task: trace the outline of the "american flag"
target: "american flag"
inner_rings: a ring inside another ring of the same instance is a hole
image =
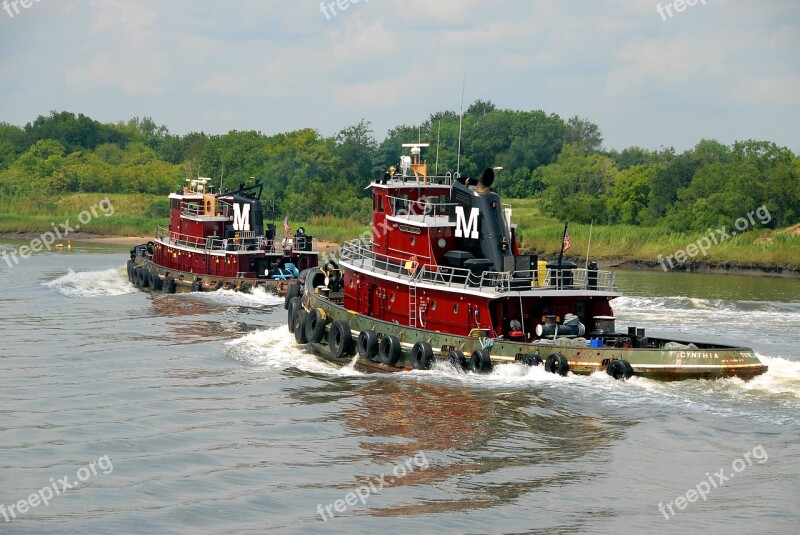
[[[284,220],[283,225],[284,229],[284,233],[288,235],[289,233],[290,235],[291,227],[289,226],[288,219],[288,215],[287,215]]]
[[[568,250],[571,246],[571,236],[568,230],[565,233],[563,240],[563,251],[564,251]]]

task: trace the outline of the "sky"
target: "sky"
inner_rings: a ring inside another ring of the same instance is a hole
[[[420,124],[436,111],[460,111],[463,90],[465,108],[476,99],[489,100],[500,108],[555,113],[565,119],[577,115],[599,124],[606,148],[639,147],[689,149],[705,138],[729,144],[737,140],[769,140],[800,153],[800,0],[661,0],[324,0],[171,0],[0,0],[0,121],[21,126],[53,110],[83,113],[106,124],[147,116],[179,135],[195,130],[217,135],[233,130],[255,130],[269,135],[310,127],[327,136],[366,118],[379,141],[394,126]]]

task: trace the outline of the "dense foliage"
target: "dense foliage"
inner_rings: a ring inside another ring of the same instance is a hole
[[[672,148],[654,152],[634,146],[621,151],[602,151],[602,136],[598,126],[578,116],[567,119],[541,111],[498,110],[492,102],[476,101],[465,112],[462,120],[452,111],[436,112],[420,125],[398,125],[379,144],[365,119],[328,138],[311,129],[271,135],[253,131],[232,131],[222,136],[195,132],[176,136],[146,117],[112,125],[68,112],[53,112],[21,127],[0,123],[0,197],[33,198],[42,192],[167,193],[178,188],[187,179],[205,176],[229,189],[258,180],[265,184],[265,199],[279,219],[284,213],[297,220],[323,214],[368,221],[370,204],[363,185],[399,160],[402,144],[419,140],[432,144],[426,153],[430,172],[459,171],[462,175],[477,176],[485,167],[501,167],[494,187],[507,197],[537,198],[546,214],[570,221],[643,225],[665,225],[675,230],[701,230],[729,222],[764,204],[772,215],[771,227],[787,226],[800,220],[800,159],[788,149],[766,141],[743,141],[726,146],[712,140],[701,140],[694,148],[679,154]],[[148,208],[154,215],[164,211],[160,205]]]

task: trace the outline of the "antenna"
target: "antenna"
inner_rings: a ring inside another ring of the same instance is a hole
[[[436,157],[435,172],[435,176],[438,176],[438,171],[439,153],[440,135],[441,123],[441,119],[439,119],[439,121],[437,133],[437,140]]]
[[[458,142],[457,165],[457,173],[461,174],[460,173],[460,154],[462,134],[463,108],[464,96],[466,76],[466,68],[465,66],[462,86],[461,107],[461,111],[459,119],[459,135]]]

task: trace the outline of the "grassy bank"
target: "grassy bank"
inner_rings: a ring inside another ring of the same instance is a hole
[[[595,225],[591,230],[591,248],[589,256],[594,260],[615,261],[633,261],[651,264],[657,263],[660,254],[664,259],[680,250],[686,251],[689,244],[695,244],[704,237],[708,237],[711,244],[705,255],[699,254],[688,260],[703,264],[800,270],[800,235],[798,228],[773,230],[761,227],[756,219],[756,226],[714,245],[710,233],[686,233],[674,232],[661,227],[639,227],[624,225],[603,226]],[[513,220],[517,225],[522,249],[537,252],[549,257],[558,256],[565,224],[541,214],[534,199],[510,200],[513,210]],[[572,247],[566,255],[572,259],[585,258],[590,232],[590,225],[571,223],[569,227],[572,238]],[[719,234],[714,233],[715,238],[719,239]],[[728,227],[728,233],[735,229]]]
[[[0,233],[10,234],[15,233],[38,234],[51,230],[54,224],[59,227],[65,223],[74,228],[76,224],[80,225],[80,232],[103,236],[152,236],[157,225],[167,225],[168,218],[144,215],[149,211],[152,204],[164,196],[120,194],[72,194],[56,199],[49,197],[31,198],[23,200],[0,198]],[[79,217],[83,217],[85,224],[80,224]]]
[[[79,214],[107,198],[113,207],[113,214],[108,216],[98,208],[98,215],[85,225],[81,225],[81,232],[103,236],[152,236],[157,225],[167,225],[167,218],[152,216],[164,196],[133,194],[73,194],[56,199],[44,198],[21,201],[0,198],[0,234],[20,233],[37,234],[51,230],[52,223],[77,222]],[[705,256],[698,255],[691,259],[702,264],[764,268],[778,268],[800,271],[800,233],[797,228],[777,230],[764,229],[757,226],[710,247]],[[606,226],[595,225],[592,230],[590,255],[592,259],[608,262],[634,261],[653,265],[660,255],[666,258],[709,234],[676,233],[660,227],[638,227],[622,225]],[[553,258],[559,253],[564,223],[541,214],[535,199],[510,200],[513,210],[513,220],[517,225],[522,250]],[[292,230],[302,226],[317,239],[339,243],[358,236],[369,227],[354,220],[323,216],[312,217],[307,221],[293,221],[289,214]],[[573,260],[585,258],[590,229],[588,225],[571,223],[572,247],[565,256]]]

